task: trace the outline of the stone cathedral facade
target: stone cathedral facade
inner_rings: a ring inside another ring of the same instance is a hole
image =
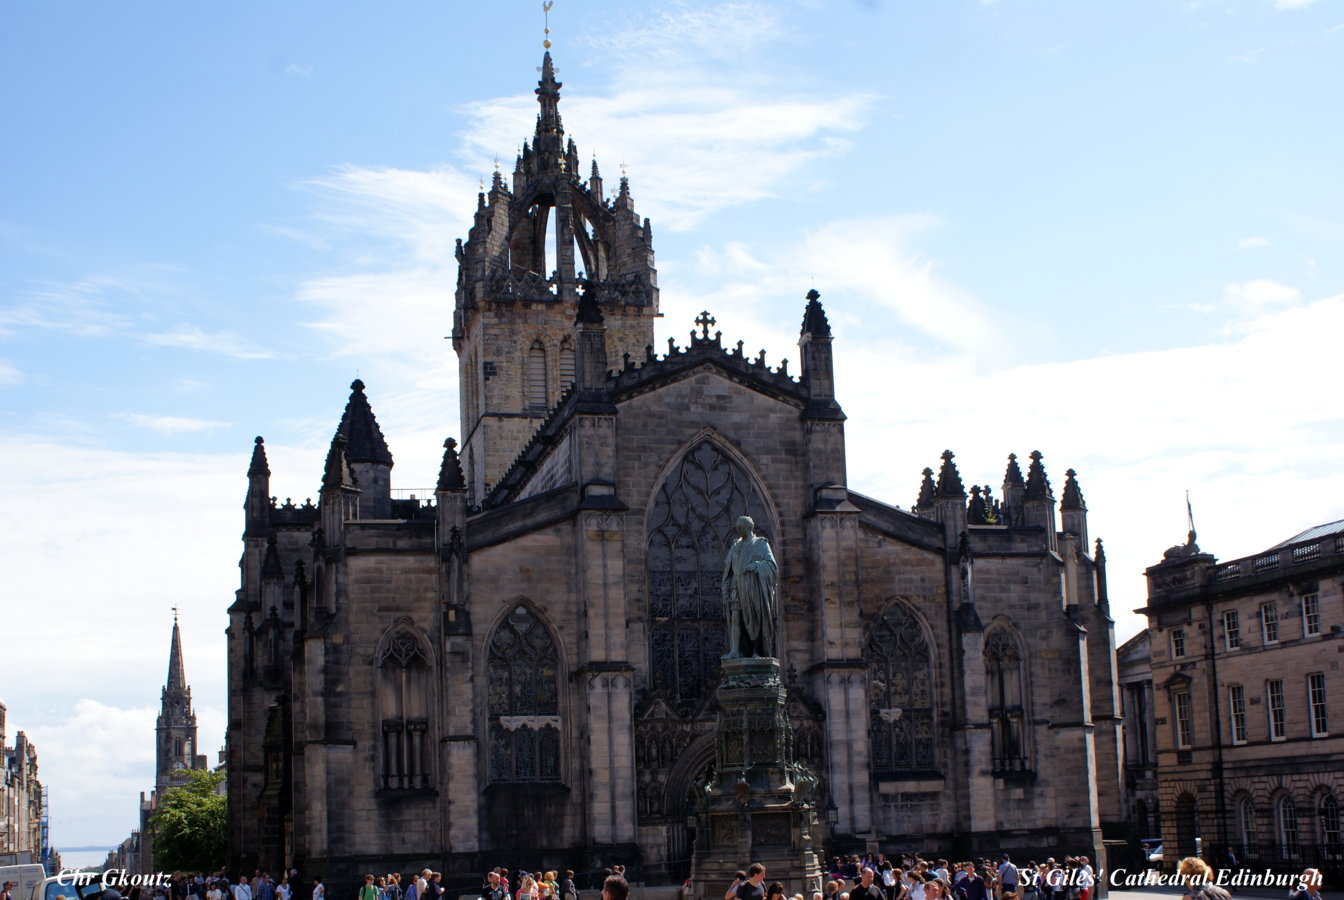
[[[1121,816],[1121,743],[1113,635],[1100,542],[1089,543],[1085,502],[1070,469],[1058,506],[1039,453],[1022,469],[1011,455],[1000,491],[964,484],[950,452],[925,473],[910,511],[850,491],[831,330],[815,290],[801,303],[798,372],[725,340],[704,314],[685,343],[654,344],[659,303],[650,224],[637,215],[626,178],[609,192],[594,162],[587,178],[558,114],[559,88],[548,53],[543,63],[536,130],[508,179],[497,172],[456,252],[459,268],[452,333],[461,383],[460,442],[447,440],[434,501],[394,498],[393,461],[362,382],[356,381],[328,454],[317,504],[275,503],[261,437],[248,472],[241,588],[230,608],[228,765],[232,864],[245,870],[295,865],[342,890],[365,871],[441,868],[449,884],[477,884],[484,866],[588,868],[620,860],[652,880],[680,878],[689,866],[703,784],[714,761],[715,694],[723,649],[722,563],[738,515],[750,514],[780,561],[778,643],[796,759],[811,769],[836,822],[817,826],[829,849],[918,850],[946,855],[1006,849],[1102,854],[1102,832]]]

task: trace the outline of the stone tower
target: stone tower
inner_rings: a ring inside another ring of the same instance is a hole
[[[161,798],[165,789],[183,784],[185,779],[174,774],[183,769],[206,769],[205,756],[196,754],[197,738],[197,721],[192,707],[190,686],[186,682],[180,629],[175,612],[171,641],[168,674],[161,695],[161,710],[157,720],[155,793]]]
[[[497,170],[488,193],[482,191],[468,237],[456,247],[459,270],[452,338],[460,360],[462,459],[470,503],[479,504],[576,377],[574,324],[580,296],[593,296],[606,325],[606,368],[618,368],[625,355],[642,360],[653,341],[658,293],[650,224],[635,213],[627,179],[623,175],[615,198],[606,197],[595,159],[588,178],[582,178],[579,153],[573,139],[566,140],[558,109],[560,86],[548,51],[536,93],[540,106],[534,136],[517,157],[510,186]]]

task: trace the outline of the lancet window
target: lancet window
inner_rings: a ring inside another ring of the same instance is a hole
[[[1029,735],[1027,708],[1027,692],[1024,654],[1016,638],[1005,628],[996,628],[987,637],[984,656],[987,673],[988,710],[991,733],[992,759],[993,770],[1000,773],[1026,771],[1030,768],[1028,747]]]
[[[656,492],[650,517],[647,558],[650,611],[650,651],[653,688],[665,695],[683,714],[695,710],[713,690],[719,677],[725,627],[721,585],[725,552],[735,537],[734,524],[741,515],[751,515],[759,533],[764,533],[770,521],[763,501],[746,471],[708,438],[695,445],[674,468]]]
[[[546,352],[544,346],[540,340],[535,340],[529,350],[526,363],[525,382],[526,397],[528,408],[535,410],[544,410],[548,407],[547,399]]]
[[[560,775],[559,655],[551,633],[537,614],[526,605],[519,604],[497,627],[490,641],[488,655],[489,769],[491,783],[505,783],[559,781]]]
[[[870,631],[864,653],[869,669],[870,715],[870,736],[874,770],[879,774],[935,771],[933,661],[930,646],[917,617],[904,604],[892,604]]]
[[[429,685],[432,666],[430,652],[420,638],[408,628],[398,628],[383,638],[377,653],[378,702],[381,713],[381,780],[383,788],[394,790],[426,788],[430,783],[431,755],[427,737],[429,717]]]

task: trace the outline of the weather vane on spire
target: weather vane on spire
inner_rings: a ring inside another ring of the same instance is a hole
[[[548,0],[542,3],[544,18],[544,26],[545,38],[543,41],[543,47],[549,51],[551,44],[549,37],[549,19],[548,14],[554,4],[554,0]]]
[[[174,616],[174,623],[177,624],[178,620],[178,608],[176,605],[172,607],[172,611]]]

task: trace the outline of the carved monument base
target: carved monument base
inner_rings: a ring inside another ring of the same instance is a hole
[[[718,899],[730,885],[734,872],[758,861],[767,868],[765,883],[780,880],[790,894],[821,889],[821,865],[813,847],[816,778],[793,759],[792,731],[785,709],[786,692],[779,678],[779,661],[772,658],[723,659],[724,678],[717,691],[719,706],[715,766],[708,784],[701,785],[703,799],[696,812],[699,824],[692,863],[692,881],[695,897]]]

